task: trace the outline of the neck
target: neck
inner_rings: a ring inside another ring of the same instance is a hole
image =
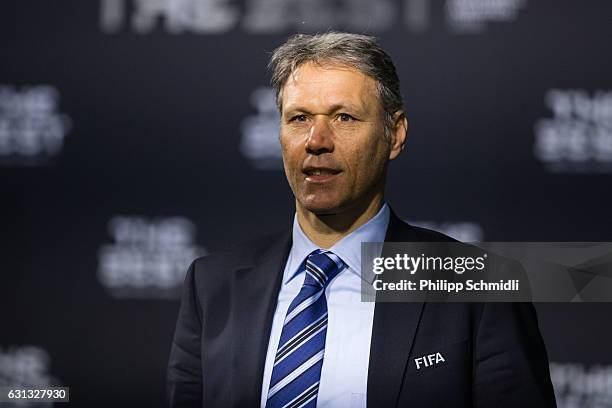
[[[382,191],[371,199],[364,203],[334,214],[316,214],[303,207],[296,201],[296,211],[299,224],[306,236],[314,243],[321,248],[327,249],[333,246],[337,242],[358,228],[366,223],[376,215],[383,205],[384,199]]]

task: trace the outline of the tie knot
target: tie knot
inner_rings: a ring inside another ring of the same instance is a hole
[[[339,257],[332,252],[329,251],[315,250],[306,258],[306,278],[304,284],[306,284],[325,288],[332,279],[343,269],[344,263]]]

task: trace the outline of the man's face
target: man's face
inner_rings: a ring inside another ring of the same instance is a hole
[[[378,192],[382,192],[387,161],[397,156],[385,138],[382,111],[375,80],[355,69],[339,66],[321,66],[311,63],[306,63],[299,66],[288,79],[281,92],[282,104],[280,137],[285,173],[299,205],[316,214],[336,214],[369,200]]]

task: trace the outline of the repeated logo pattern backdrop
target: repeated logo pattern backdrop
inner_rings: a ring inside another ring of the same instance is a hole
[[[391,167],[387,199],[402,218],[468,240],[507,241],[612,241],[612,59],[610,55],[612,5],[607,1],[455,0],[117,0],[44,2],[23,0],[4,2],[0,7],[0,184],[1,188],[0,385],[34,383],[70,386],[73,406],[163,406],[165,370],[182,280],[190,260],[247,237],[288,227],[293,213],[292,197],[282,172],[275,107],[265,68],[270,52],[290,34],[338,29],[377,35],[397,63],[410,122],[407,150]],[[612,330],[608,324],[612,304],[538,304],[540,322],[552,363],[551,368],[560,406],[612,407]]]

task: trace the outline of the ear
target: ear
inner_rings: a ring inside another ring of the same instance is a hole
[[[408,123],[407,118],[403,110],[398,110],[394,115],[394,125],[393,130],[391,136],[390,145],[389,160],[393,160],[398,157],[401,152],[404,148],[408,131]]]

